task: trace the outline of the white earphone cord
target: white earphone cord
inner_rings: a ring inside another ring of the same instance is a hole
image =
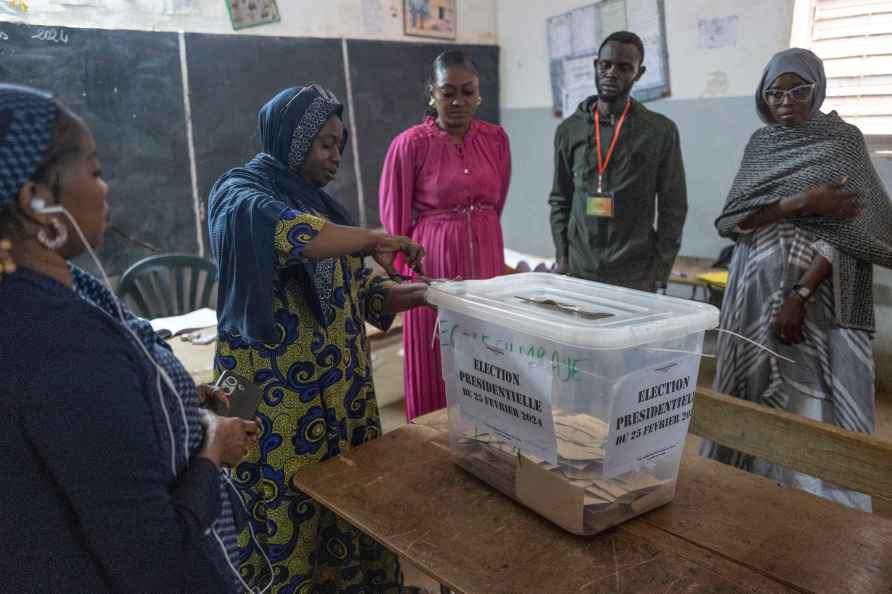
[[[796,364],[796,361],[778,353],[775,351],[747,337],[732,331],[720,328],[712,328],[717,332],[727,334],[750,343],[760,349],[767,352],[776,357],[790,363]],[[642,350],[661,352],[672,352],[686,354],[697,355],[708,358],[716,358],[715,354],[700,353],[691,351],[650,347],[644,346],[638,348]]]
[[[253,541],[262,556],[266,562],[270,573],[270,580],[266,587],[257,592],[250,587],[244,580],[227,555],[224,555],[229,566],[247,592],[254,594],[264,594],[274,585],[275,573],[270,559],[264,551],[257,538],[250,517],[250,513],[238,489],[225,471],[222,474],[224,479],[235,492],[241,506],[249,517],[248,522],[248,527]],[[216,530],[212,530],[213,534],[223,550],[225,551],[225,545]]]
[[[121,323],[156,370],[156,386],[160,404],[166,423],[171,444],[171,470],[174,477],[176,476],[176,441],[170,417],[163,397],[162,380],[176,397],[184,428],[184,457],[188,461],[190,457],[188,445],[190,438],[190,432],[183,401],[166,371],[156,362],[140,339],[126,322],[118,299],[112,299]],[[101,275],[105,286],[114,294],[110,281],[101,263],[83,233],[79,225],[69,211],[60,205],[47,207],[42,199],[35,199],[33,207],[36,211],[47,214],[62,213],[71,224]],[[213,527],[211,531],[221,548],[225,560],[230,568],[246,591],[253,593],[256,592],[246,584],[230,559],[224,543]],[[271,575],[269,584],[257,594],[263,594],[272,587],[274,580],[274,571],[270,560],[257,539],[249,518],[248,524],[252,539],[267,563]],[[237,488],[224,471],[221,475],[235,491],[240,503],[250,518],[250,513]]]
[[[162,379],[176,397],[184,429],[184,439],[183,446],[186,461],[190,458],[188,445],[190,437],[190,429],[186,418],[185,407],[173,382],[163,368],[156,362],[140,339],[126,322],[118,299],[113,299],[118,318],[123,326],[135,341],[142,352],[157,372],[156,383],[159,399],[171,440],[171,466],[173,475],[176,476],[175,453],[176,448],[173,427],[163,397],[161,386]],[[36,208],[34,209],[46,213],[58,212],[64,215],[71,224],[101,274],[105,285],[114,294],[112,287],[104,268],[83,233],[77,222],[67,209],[61,206]]]

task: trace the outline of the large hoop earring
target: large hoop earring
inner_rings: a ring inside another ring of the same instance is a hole
[[[479,107],[482,103],[482,97],[478,97],[478,98],[476,102],[476,106]]]
[[[64,246],[68,239],[68,235],[67,228],[56,218],[49,218],[49,225],[52,229],[54,237],[50,237],[46,226],[41,228],[37,235],[37,239],[39,243],[48,249],[54,251]]]
[[[434,98],[432,97],[430,97],[428,104],[428,106],[432,108],[435,107],[436,103]]]

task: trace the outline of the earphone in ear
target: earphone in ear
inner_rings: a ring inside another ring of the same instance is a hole
[[[38,213],[43,214],[59,213],[64,212],[64,208],[60,205],[52,206],[48,206],[45,200],[40,197],[36,197],[31,200],[30,205],[33,210]]]

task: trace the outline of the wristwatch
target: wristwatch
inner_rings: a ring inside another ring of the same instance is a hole
[[[800,284],[796,284],[792,286],[791,292],[797,295],[805,302],[809,301],[812,296],[813,292],[810,288],[804,285]]]

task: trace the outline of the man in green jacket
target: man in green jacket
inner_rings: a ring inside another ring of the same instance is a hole
[[[559,127],[554,138],[555,162],[553,187],[549,198],[552,230],[559,272],[582,278],[643,290],[653,291],[666,285],[679,248],[687,209],[685,177],[677,127],[670,119],[647,109],[629,96],[633,86],[645,72],[643,43],[636,34],[624,31],[611,34],[604,42],[595,61],[597,94],[588,98]]]

